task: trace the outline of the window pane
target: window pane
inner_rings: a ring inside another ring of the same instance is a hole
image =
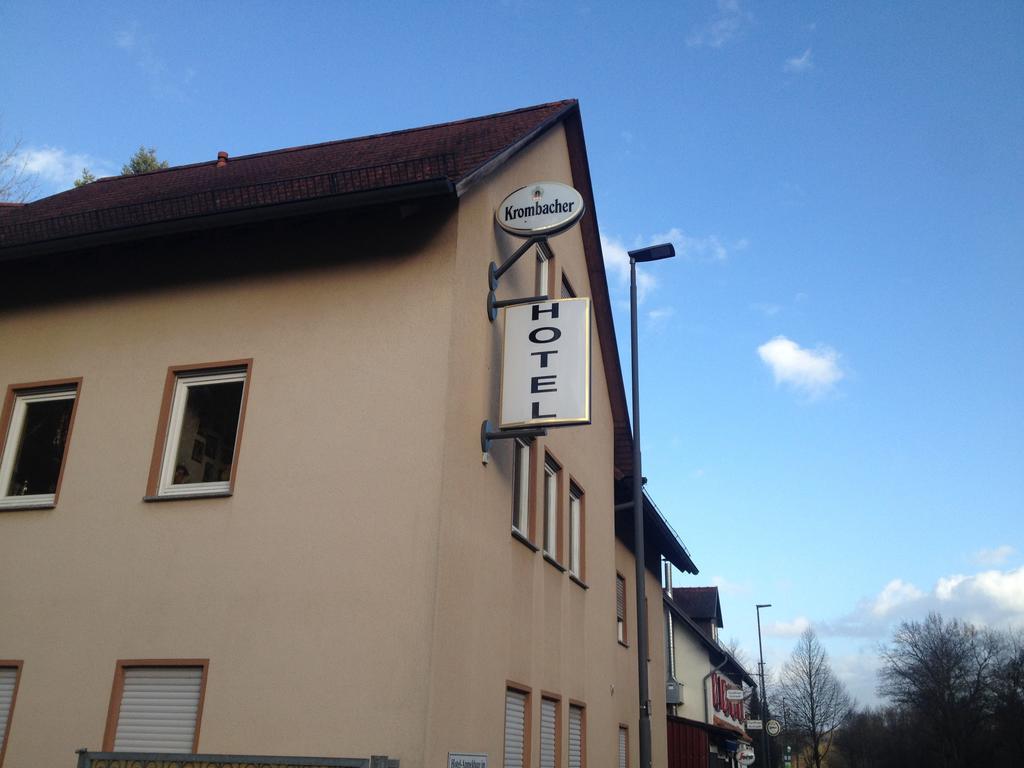
[[[572,574],[579,576],[581,562],[581,531],[580,508],[581,504],[579,492],[574,487],[570,492],[569,517],[569,569]]]
[[[27,403],[22,430],[17,442],[18,450],[7,494],[13,496],[55,493],[60,471],[74,399],[47,400]]]
[[[527,534],[527,526],[529,475],[529,445],[517,439],[514,442],[513,510],[513,527],[521,533]]]
[[[544,492],[545,496],[544,511],[544,551],[553,555],[556,543],[557,503],[557,482],[556,469],[547,463],[545,467]]]
[[[176,485],[191,483],[225,481],[229,480],[233,459],[243,388],[242,380],[222,383],[192,385],[187,387],[187,397],[175,462],[175,469],[172,482]]]

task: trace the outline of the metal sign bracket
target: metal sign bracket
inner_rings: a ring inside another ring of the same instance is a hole
[[[496,431],[489,420],[484,420],[481,425],[480,436],[480,444],[484,459],[484,464],[488,463],[488,457],[490,446],[492,440],[519,438],[532,438],[543,437],[548,434],[547,428],[527,428]]]
[[[504,300],[497,300],[495,295],[500,277],[506,272],[533,246],[540,245],[550,257],[553,253],[548,242],[548,235],[528,237],[500,266],[491,261],[488,268],[488,284],[489,290],[486,302],[486,310],[489,321],[493,323],[497,316],[497,309],[508,306],[520,304],[536,303],[549,300],[549,295],[543,295]]]

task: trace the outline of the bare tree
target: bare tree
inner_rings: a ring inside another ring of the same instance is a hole
[[[35,190],[35,182],[33,178],[27,171],[27,160],[21,152],[21,140],[16,140],[5,148],[0,148],[0,202],[24,202]]]
[[[879,693],[887,697],[896,705],[916,714],[916,719],[926,735],[936,764],[950,767],[972,764],[987,747],[987,726],[994,714],[996,682],[1004,677],[1005,641],[998,634],[955,620],[945,621],[940,615],[932,613],[922,622],[903,622],[896,631],[891,645],[882,651],[883,666],[879,674]]]
[[[852,711],[853,703],[844,685],[836,676],[829,663],[827,653],[810,627],[801,636],[782,672],[780,696],[785,698],[787,728],[807,745],[810,758],[816,768],[820,768],[828,754],[836,731],[846,722]]]

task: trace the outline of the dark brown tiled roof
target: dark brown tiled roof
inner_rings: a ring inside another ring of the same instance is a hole
[[[186,219],[433,182],[463,185],[500,155],[533,137],[576,105],[575,99],[535,106],[504,113],[426,127],[231,158],[219,168],[214,147],[209,161],[132,176],[110,177],[14,208],[6,208],[0,218],[0,252],[31,244]]]
[[[718,627],[722,626],[721,610],[720,606],[718,588],[713,586],[711,587],[696,587],[674,588],[672,592],[672,596],[676,604],[694,620],[711,620],[716,621]]]

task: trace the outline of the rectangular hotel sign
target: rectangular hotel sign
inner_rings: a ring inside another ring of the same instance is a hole
[[[589,424],[591,420],[591,357],[590,350],[591,304],[589,298],[571,298],[505,308],[504,345],[502,363],[499,429],[538,426],[556,426]]]

